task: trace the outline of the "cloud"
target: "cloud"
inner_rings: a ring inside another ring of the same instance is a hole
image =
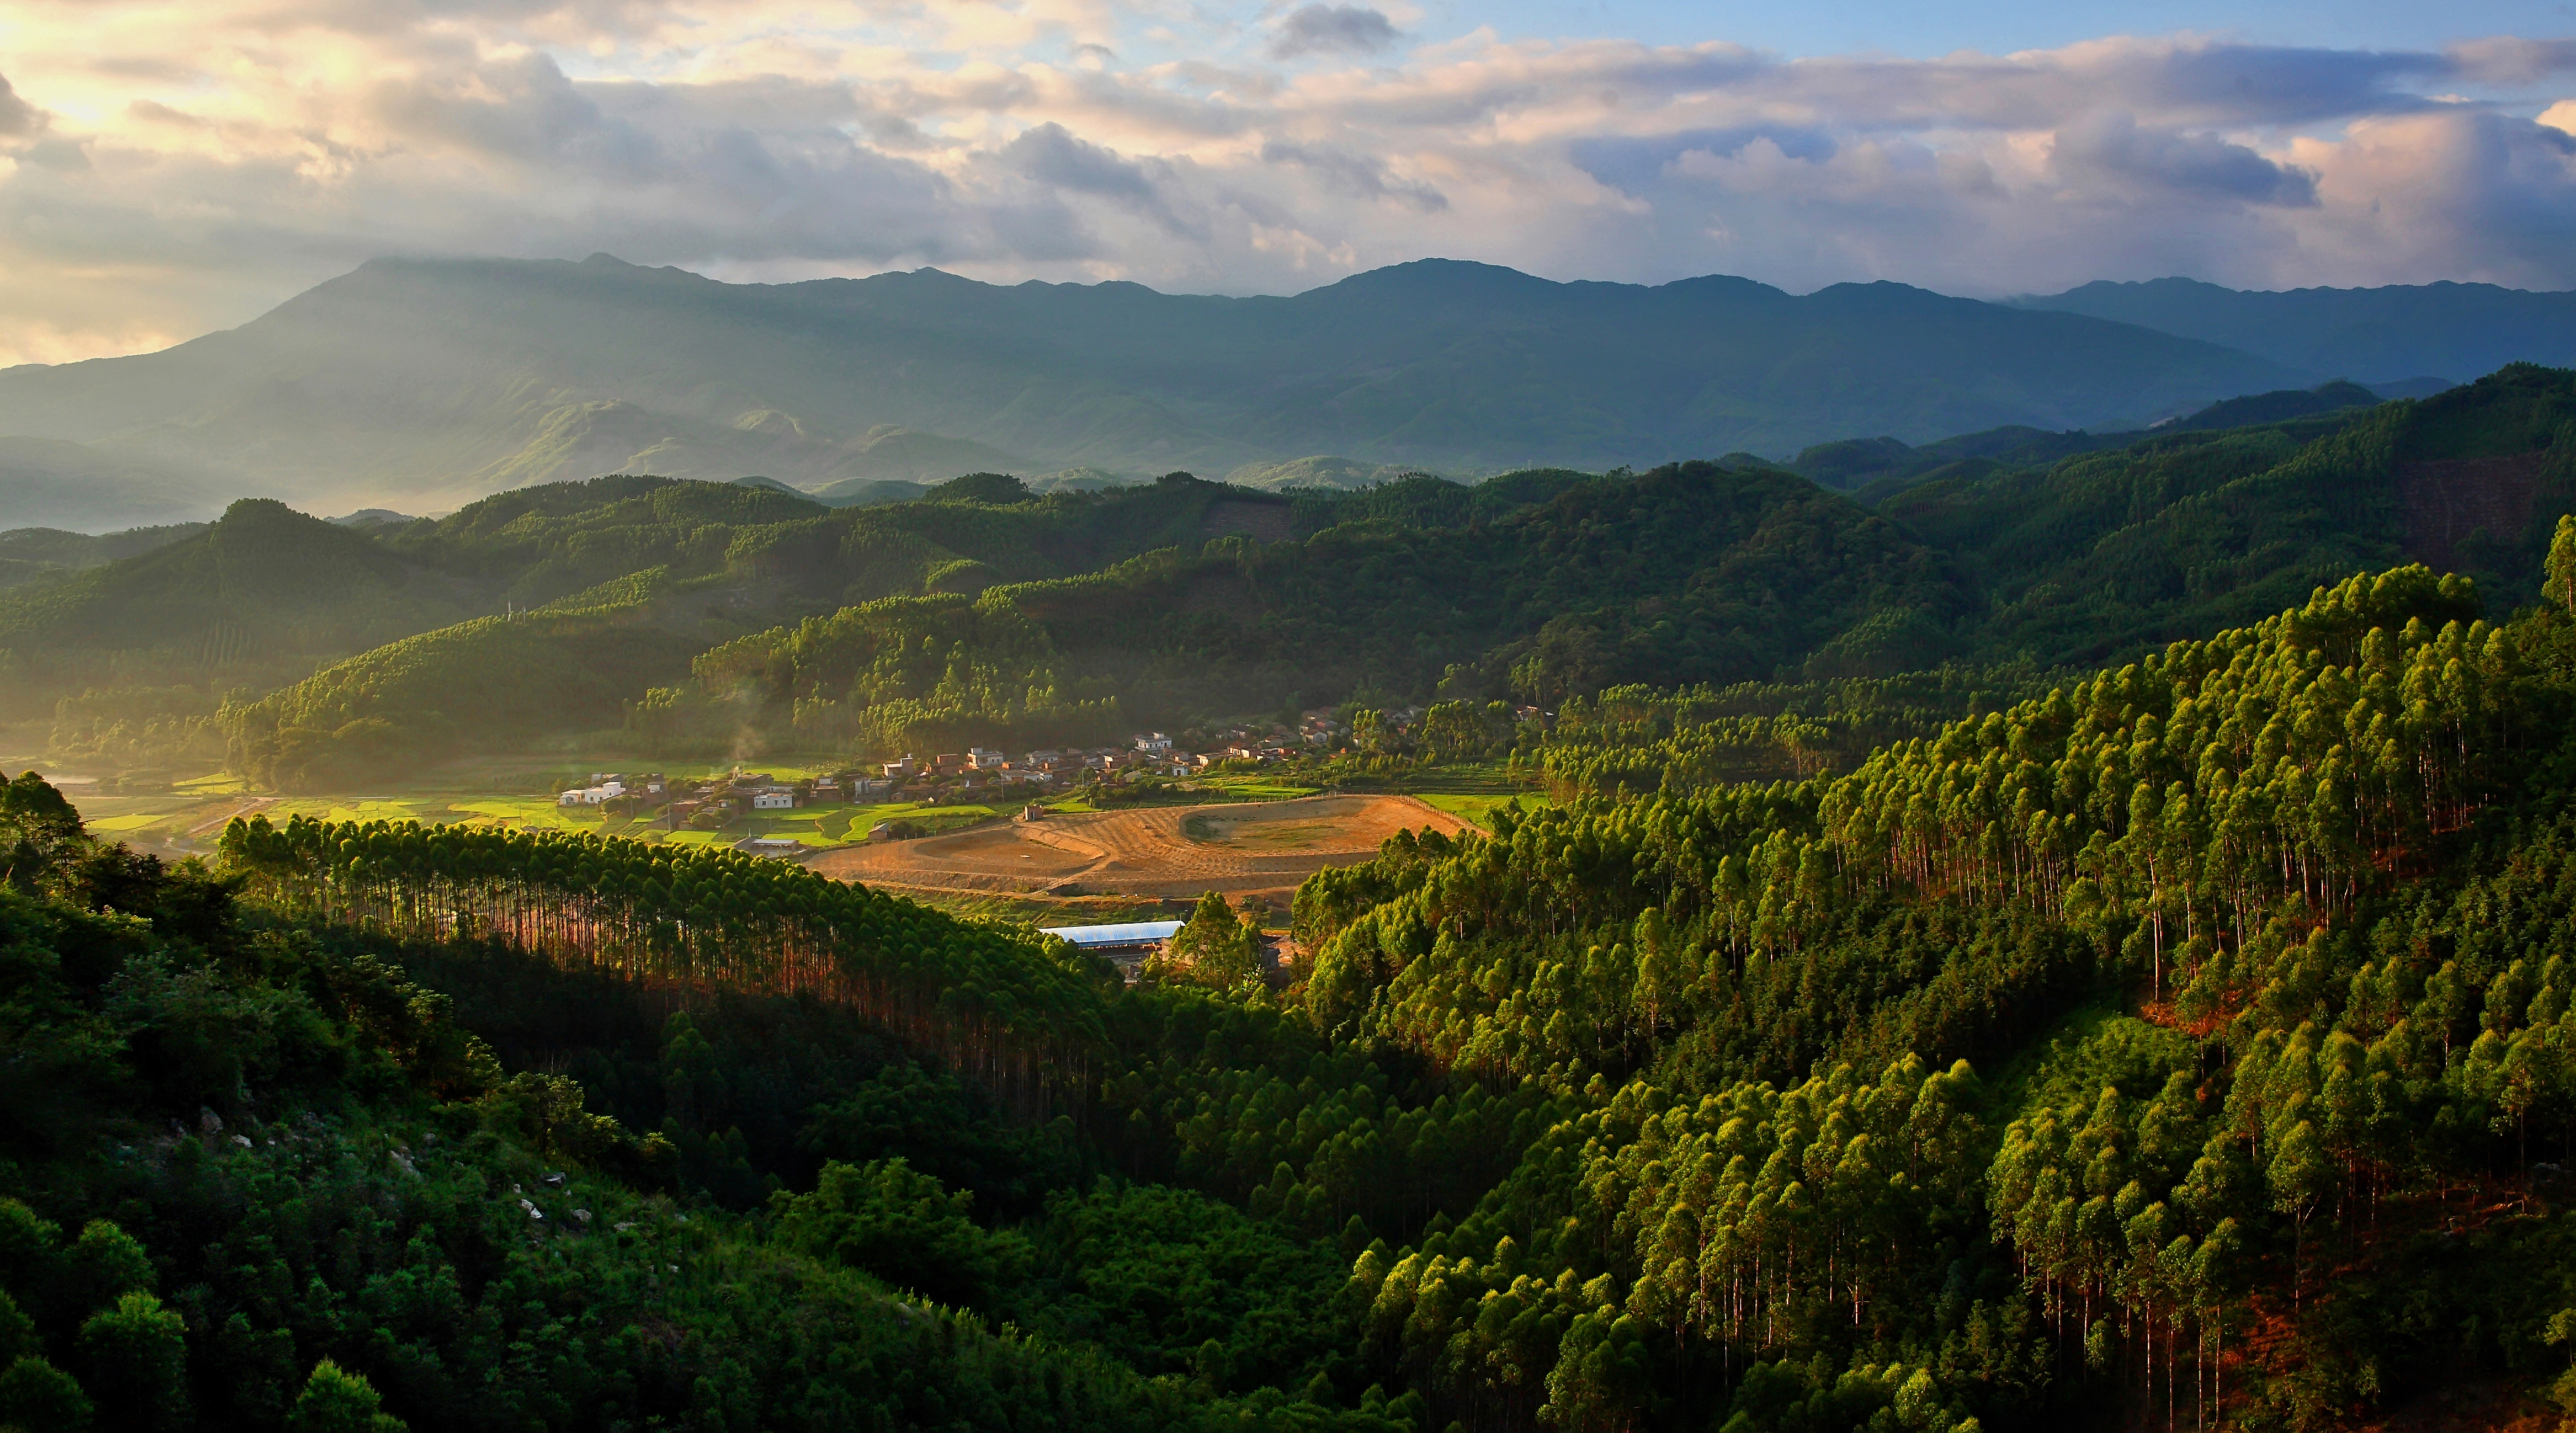
[[[2320,209],[2300,230],[2318,266],[2346,274],[2393,270],[2421,280],[2468,275],[2522,288],[2576,288],[2576,136],[2550,125],[2496,113],[2471,111],[2382,119],[2359,124],[2338,141],[2301,140],[2292,153],[2316,172]]]
[[[2118,36],[2009,55],[1783,57],[1732,44],[1403,35],[1413,13],[1311,3],[1262,21],[1166,0],[307,0],[19,0],[0,105],[0,362],[118,351],[243,320],[377,253],[572,257],[600,250],[731,278],[793,278],[930,264],[993,280],[1126,278],[1184,291],[1291,292],[1385,263],[1441,254],[1552,275],[1645,281],[1727,271],[1798,289],[1881,277],[1977,295],[2178,273],[2254,287],[2484,279],[2538,288],[2576,285],[2576,43],[2489,36],[2422,53],[2247,45],[2212,36]]]
[[[2531,40],[2514,37],[2496,37],[2463,42],[2451,47],[2447,54],[2454,72],[2462,79],[2500,85],[2529,85],[2576,70],[2576,39]]]
[[[1355,55],[1372,53],[1392,47],[1403,37],[1383,13],[1370,7],[1308,3],[1291,12],[1278,28],[1268,49],[1272,57],[1285,60],[1310,55]]]
[[[1425,213],[1447,209],[1448,199],[1431,185],[1393,179],[1383,163],[1366,156],[1272,140],[1264,143],[1260,156],[1266,164],[1302,167],[1337,192],[1373,200],[1392,201]]]
[[[1781,125],[1753,125],[1723,130],[1695,130],[1663,135],[1635,137],[1598,137],[1576,140],[1568,149],[1574,164],[1599,182],[1632,193],[1647,193],[1666,178],[1673,165],[1691,153],[1713,158],[1732,158],[1756,141],[1766,141],[1785,157],[1811,161],[1829,160],[1839,149],[1835,139],[1822,128]]]
[[[2251,148],[2210,134],[2143,129],[2126,113],[2113,112],[2089,116],[2056,132],[2050,150],[2051,169],[2078,185],[2106,182],[2178,197],[2254,204],[2313,205],[2316,201],[2314,174],[2266,158]]]
[[[1131,212],[1148,217],[1171,233],[1187,236],[1199,233],[1199,227],[1181,218],[1166,199],[1160,179],[1171,171],[1169,165],[1140,163],[1074,136],[1060,124],[1049,122],[1027,130],[1001,148],[995,156],[1000,166],[1051,191],[1099,197]]]
[[[31,135],[43,126],[44,118],[43,114],[16,94],[7,77],[0,74],[0,137],[15,137]]]

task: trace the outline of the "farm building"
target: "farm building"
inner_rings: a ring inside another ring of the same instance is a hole
[[[752,795],[752,806],[754,810],[792,810],[796,804],[794,793],[790,790],[779,789],[759,791]]]
[[[1130,984],[1136,980],[1145,959],[1162,950],[1186,922],[1169,920],[1067,927],[1042,928],[1043,932],[1063,939],[1088,953],[1101,955],[1111,960]]]

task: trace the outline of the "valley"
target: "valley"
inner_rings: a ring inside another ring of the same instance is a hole
[[[754,1427],[924,1426],[981,1399],[967,1426],[1385,1433],[1554,1428],[1949,1433],[2136,1425],[2197,1399],[2214,1427],[2326,1429],[2465,1385],[2555,1400],[2549,1337],[2576,1293],[2555,1150],[2576,1132],[2566,803],[2576,741],[2576,373],[2522,364],[2416,399],[2338,385],[2237,394],[2152,431],[1848,439],[1799,456],[1260,487],[1193,476],[1079,486],[978,471],[836,507],[788,484],[626,474],[505,489],[436,518],[329,519],[251,498],[199,526],[0,537],[0,735],[24,772],[0,787],[0,1079],[1,1320],[0,1419],[45,1408],[253,1430],[328,1393],[416,1426],[617,1428],[738,1396]],[[94,1350],[131,1325],[165,1372],[113,1383]],[[559,1350],[542,1370],[489,1341]]]

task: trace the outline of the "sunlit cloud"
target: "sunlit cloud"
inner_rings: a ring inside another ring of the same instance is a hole
[[[129,351],[249,318],[293,292],[381,253],[577,257],[595,251],[733,277],[788,278],[934,264],[989,280],[1128,278],[1172,289],[1287,292],[1425,254],[1481,259],[1557,276],[1651,281],[1728,271],[1797,289],[1881,277],[1980,295],[2179,273],[2245,286],[2487,280],[2532,287],[2576,287],[2576,41],[2481,36],[2421,53],[2260,46],[2200,35],[2118,36],[2010,55],[1788,57],[1733,44],[1417,36],[1414,10],[1323,2],[1239,9],[1079,0],[743,0],[18,0],[0,29],[0,363]]]

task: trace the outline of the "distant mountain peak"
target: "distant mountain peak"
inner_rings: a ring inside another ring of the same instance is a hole
[[[1363,271],[1308,293],[1404,291],[1410,293],[1449,293],[1465,290],[1521,289],[1528,290],[1554,290],[1568,286],[1508,267],[1477,261],[1426,257]]]

